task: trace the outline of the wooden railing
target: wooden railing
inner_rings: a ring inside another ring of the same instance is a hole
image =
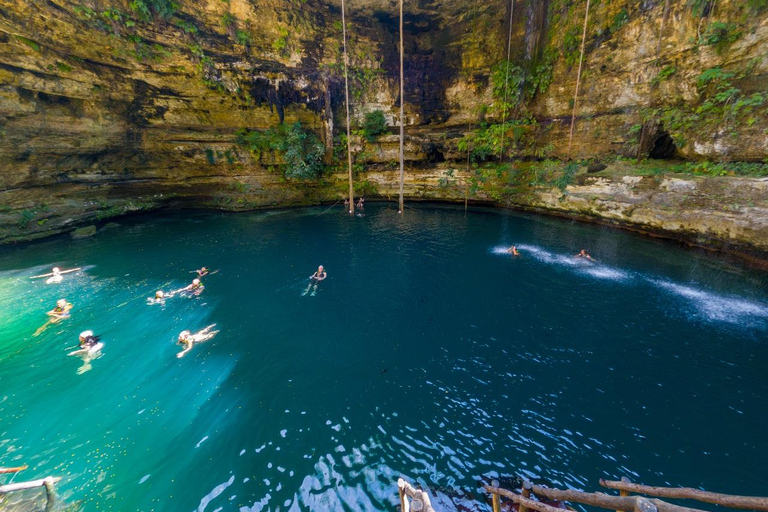
[[[435,512],[428,495],[425,491],[417,489],[400,477],[398,480],[398,486],[401,509],[401,512]]]
[[[13,492],[44,487],[46,494],[46,504],[45,511],[48,512],[52,511],[55,503],[55,491],[54,487],[61,479],[57,477],[46,477],[46,478],[30,481],[8,484],[4,485],[0,485],[0,496]],[[16,473],[27,468],[27,465],[13,468],[0,468],[0,474]]]
[[[501,496],[519,505],[519,512],[525,512],[530,509],[540,512],[561,512],[563,510],[532,499],[530,495],[552,501],[578,503],[621,512],[704,512],[701,510],[672,504],[656,498],[660,497],[694,500],[719,505],[730,508],[745,509],[768,512],[768,498],[762,497],[727,495],[689,488],[654,487],[631,483],[628,479],[622,477],[622,481],[609,481],[601,479],[600,484],[604,487],[621,491],[619,496],[613,496],[602,493],[591,493],[574,490],[561,490],[524,482],[520,494],[499,487],[496,481],[483,487],[492,495],[493,512],[501,512]],[[654,497],[630,496],[631,492],[643,494]]]

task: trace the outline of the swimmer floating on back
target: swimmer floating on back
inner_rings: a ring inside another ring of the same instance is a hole
[[[182,351],[176,354],[176,358],[181,358],[192,349],[193,345],[212,339],[219,331],[217,330],[212,330],[217,324],[212,324],[193,334],[189,330],[185,330],[180,333],[178,337],[177,343],[183,347]]]
[[[62,275],[80,270],[82,268],[77,268],[61,271],[58,267],[54,267],[51,273],[40,275],[35,276],[31,276],[30,279],[49,277],[46,280],[46,284],[59,283],[63,280]]]
[[[327,277],[327,273],[324,269],[323,265],[320,265],[317,271],[310,276],[309,277],[310,282],[308,286],[301,295],[304,296],[312,289],[311,297],[316,295],[318,283],[323,280]]]
[[[209,274],[210,272],[210,270],[206,267],[205,266],[200,269],[191,272],[197,273],[198,277],[202,277]]]
[[[579,253],[574,256],[577,257],[584,258],[591,261],[595,261],[594,260],[583,248]]]
[[[204,290],[204,286],[200,280],[196,278],[197,279],[193,279],[192,283],[187,286],[183,288],[178,289],[171,292],[171,296],[177,293],[185,293],[198,296]]]
[[[514,256],[519,256],[520,254],[516,248],[516,246],[511,246],[510,248],[506,250],[506,252],[513,255]]]

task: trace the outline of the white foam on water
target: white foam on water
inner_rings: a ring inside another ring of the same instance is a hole
[[[601,265],[582,269],[582,272],[598,278],[619,281],[623,281],[631,278],[630,274],[624,271]]]
[[[500,255],[509,254],[508,252],[509,246],[495,246],[490,249],[490,252],[494,254]]]
[[[731,323],[741,323],[751,320],[763,320],[768,319],[768,305],[740,298],[730,297],[716,294],[692,287],[676,284],[668,281],[649,279],[650,282],[669,292],[689,300],[696,308],[702,316],[712,321],[719,321]]]
[[[578,258],[573,255],[567,255],[554,253],[536,246],[528,245],[522,245],[518,246],[522,256],[529,255],[539,261],[549,264],[560,265],[573,268],[579,272],[596,278],[617,281],[623,281],[631,278],[630,273],[591,261],[582,258]]]
[[[526,245],[519,245],[517,249],[521,252],[521,256],[529,255],[536,259],[545,263],[556,264],[567,266],[580,266],[590,263],[586,261],[569,255],[556,254],[536,246]]]

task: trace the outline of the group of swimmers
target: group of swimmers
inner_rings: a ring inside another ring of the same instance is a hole
[[[364,198],[361,196],[355,204],[355,207],[359,210],[356,215],[356,216],[360,217],[364,217],[364,213],[362,211],[364,207]],[[353,209],[350,207],[350,203],[349,199],[344,198],[344,203],[345,211],[347,211],[351,214],[353,213]]]
[[[166,300],[173,297],[177,294],[189,296],[198,296],[204,291],[205,287],[201,281],[201,278],[212,273],[209,268],[205,267],[189,272],[197,274],[190,284],[186,286],[166,293],[161,290],[156,291],[155,296],[147,299],[147,303],[151,305],[155,304],[164,305]],[[193,345],[212,339],[219,331],[213,329],[217,324],[212,324],[193,334],[190,330],[185,330],[180,333],[177,338],[177,344],[182,346],[182,350],[175,357],[181,358],[192,349]]]
[[[583,258],[590,261],[594,261],[594,259],[587,253],[584,248],[578,254],[573,257],[579,258]],[[512,256],[520,256],[520,252],[517,250],[516,246],[513,245],[504,252],[514,255]]]
[[[90,329],[79,334],[79,347],[66,355],[77,355],[83,357],[84,365],[78,370],[79,374],[91,369],[90,361],[98,356],[104,345],[100,336],[96,335]],[[204,267],[190,272],[198,275],[189,285],[166,293],[162,290],[156,291],[155,296],[147,299],[147,304],[154,304],[165,305],[166,300],[176,295],[199,296],[205,288],[200,278],[219,271],[211,272],[209,268]],[[190,351],[194,345],[212,339],[219,331],[213,330],[216,324],[212,324],[195,333],[185,329],[178,335],[177,342],[182,348],[181,352],[177,353],[175,357],[180,358]],[[48,327],[70,317],[73,304],[62,298],[57,300],[55,308],[45,313],[50,319],[35,332],[34,336],[39,335]],[[328,276],[322,264],[309,278],[310,282],[302,296],[306,295],[312,290],[311,297],[316,295],[318,284]],[[63,279],[62,275],[80,270],[80,268],[71,269],[63,271],[56,266],[51,273],[35,276],[31,278],[46,278],[46,284],[59,284]]]

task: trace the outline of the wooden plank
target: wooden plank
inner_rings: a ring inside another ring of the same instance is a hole
[[[636,501],[639,497],[635,496],[623,497],[611,496],[601,493],[590,493],[574,490],[564,490],[552,489],[538,485],[534,485],[532,490],[535,495],[544,497],[550,500],[561,501],[570,501],[615,510],[635,511]],[[657,499],[651,499],[650,502],[654,504],[659,512],[705,512],[703,510],[674,505]]]
[[[57,477],[45,477],[47,478],[30,481],[4,485],[0,486],[0,494],[4,494],[20,490],[31,489],[46,486],[46,484],[51,485],[61,480]]]
[[[16,473],[17,472],[22,471],[28,468],[27,464],[22,466],[16,467],[0,467],[0,474]]]
[[[612,481],[600,479],[601,486],[613,489],[666,498],[689,499],[724,506],[729,508],[746,509],[768,512],[768,497],[748,496],[731,495],[711,492],[692,488],[681,488],[657,487],[621,481]]]

